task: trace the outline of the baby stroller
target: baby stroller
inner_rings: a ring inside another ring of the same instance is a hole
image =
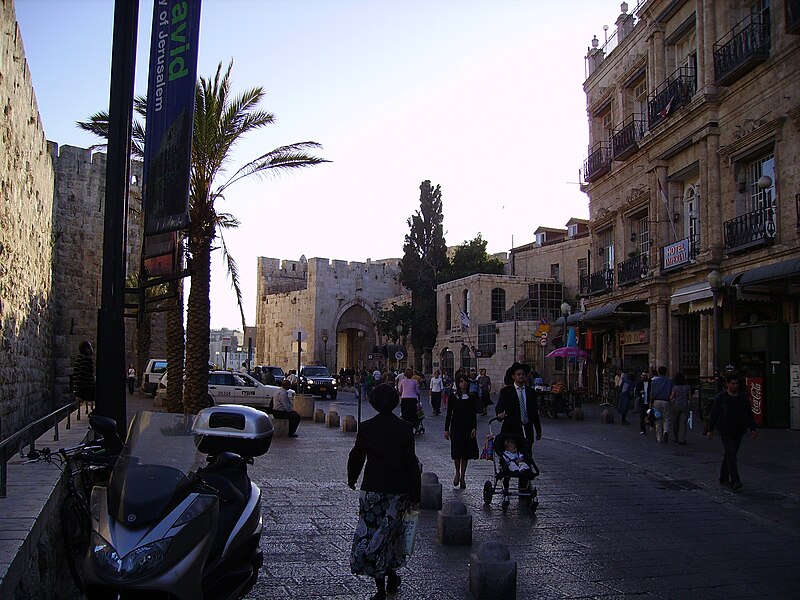
[[[495,437],[492,428],[492,423],[500,420],[495,417],[489,421],[489,438],[493,440],[493,449],[492,456],[494,471],[494,481],[488,480],[484,483],[483,498],[486,506],[490,506],[493,495],[502,493],[502,511],[506,512],[512,496],[519,497],[521,502],[529,507],[535,512],[539,504],[536,487],[533,486],[533,480],[541,473],[532,457],[528,443],[522,436],[500,434]],[[515,441],[524,458],[524,462],[517,464],[507,460],[504,454],[505,441],[510,439]],[[510,491],[509,486],[511,479],[517,479],[519,483],[519,488],[517,492]]]

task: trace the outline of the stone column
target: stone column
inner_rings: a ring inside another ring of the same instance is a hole
[[[698,87],[703,87],[705,93],[713,95],[717,93],[717,87],[715,81],[715,76],[713,54],[713,46],[717,39],[715,11],[714,2],[700,2],[696,17],[696,27],[698,44],[699,66],[702,70],[702,83],[698,79]]]
[[[650,368],[658,366],[657,361],[657,330],[658,319],[657,306],[654,299],[652,299],[649,304],[650,317],[649,348],[649,366]]]
[[[669,314],[669,304],[659,300],[656,307],[657,315],[656,340],[656,359],[657,367],[669,365],[669,328],[668,324]]]
[[[712,324],[710,316],[706,314],[700,314],[700,376],[703,377],[714,373],[712,365],[713,360],[712,337]]]
[[[719,154],[719,135],[707,135],[703,149],[703,157],[706,169],[702,170],[703,165],[701,165],[701,173],[706,173],[706,177],[701,179],[701,194],[705,192],[705,197],[701,197],[701,217],[703,221],[701,228],[706,239],[709,253],[709,260],[716,262],[722,260],[724,239],[723,232],[723,222],[725,217],[722,210],[722,202],[720,181],[722,176]]]

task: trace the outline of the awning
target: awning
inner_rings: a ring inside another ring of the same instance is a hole
[[[796,277],[800,277],[800,257],[798,257],[763,266],[758,267],[744,272],[738,280],[738,284],[743,287]]]
[[[573,313],[567,317],[567,324],[572,325],[604,320],[604,319],[611,320],[616,317],[642,317],[650,315],[646,312],[634,311],[633,312],[624,310],[626,304],[630,304],[630,302],[621,301],[608,303],[602,306],[582,312]]]
[[[709,283],[706,281],[701,282],[681,287],[675,290],[671,297],[671,305],[674,306],[696,301],[700,300],[711,299],[713,296]]]

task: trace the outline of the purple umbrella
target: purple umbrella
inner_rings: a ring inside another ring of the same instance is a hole
[[[589,353],[579,348],[571,346],[565,346],[557,348],[545,356],[548,358],[554,357],[573,358],[589,358]]]

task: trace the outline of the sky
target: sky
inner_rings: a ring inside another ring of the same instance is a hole
[[[446,243],[453,246],[482,235],[491,254],[531,242],[537,226],[563,227],[571,217],[588,218],[588,198],[578,189],[579,174],[588,146],[584,57],[594,34],[602,41],[604,23],[613,31],[620,3],[598,0],[205,0],[202,7],[198,74],[211,77],[218,63],[233,60],[233,92],[261,85],[267,93],[261,107],[275,114],[276,123],[249,135],[235,147],[229,171],[266,151],[288,143],[314,141],[324,146],[317,154],[333,162],[278,176],[238,181],[217,204],[217,210],[234,214],[242,226],[224,233],[226,245],[238,264],[247,325],[255,323],[257,257],[297,260],[301,255],[351,261],[400,257],[409,219],[419,208],[419,186],[424,179],[441,186]],[[113,0],[14,0],[46,138],[62,145],[89,147],[100,140],[76,127],[75,122],[108,107],[113,11]],[[219,250],[212,259],[211,327],[239,328],[242,322]],[[141,0],[137,52],[136,94],[146,93],[152,0]]]

